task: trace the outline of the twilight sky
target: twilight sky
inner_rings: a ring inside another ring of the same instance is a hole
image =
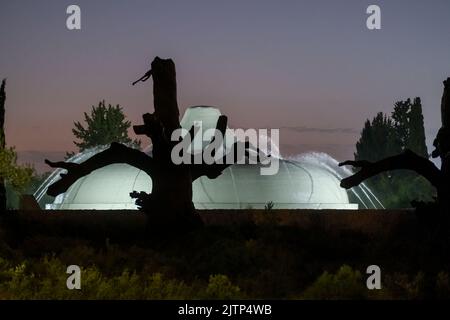
[[[422,97],[427,137],[430,143],[440,125],[439,111],[443,79],[450,75],[450,0],[417,1],[407,0],[385,1],[348,0],[344,1],[261,1],[240,0],[178,1],[99,1],[0,0],[0,78],[7,77],[7,142],[22,151],[52,152],[74,150],[71,129],[74,121],[83,119],[81,114],[102,99],[122,106],[131,123],[141,123],[141,114],[152,111],[151,81],[132,87],[131,83],[147,70],[154,56],[174,58],[177,67],[179,105],[182,110],[191,105],[215,105],[228,115],[231,127],[281,128],[281,151],[287,153],[312,150],[329,152],[337,158],[352,157],[353,148],[365,120],[380,111],[391,113],[394,101],[417,96]],[[380,5],[382,12],[382,30],[371,31],[366,28],[366,8],[371,4]],[[81,7],[82,31],[66,30],[66,7],[74,3]]]

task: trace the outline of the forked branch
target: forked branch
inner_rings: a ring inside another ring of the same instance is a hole
[[[402,169],[414,171],[425,178],[434,186],[438,188],[442,185],[443,181],[442,175],[439,169],[429,160],[419,156],[410,150],[405,150],[402,154],[386,158],[377,162],[361,161],[346,161],[339,164],[339,166],[349,165],[361,168],[361,170],[351,176],[346,178],[341,181],[341,187],[348,189],[358,185],[367,179],[383,172]]]
[[[112,143],[109,148],[93,156],[84,162],[80,164],[65,162],[52,162],[46,159],[45,161],[50,167],[57,168],[62,168],[67,170],[67,174],[61,174],[61,179],[56,182],[49,187],[47,193],[52,196],[56,196],[67,191],[72,184],[76,182],[79,178],[83,177],[98,169],[111,164],[120,163],[128,164],[145,172],[151,176],[154,169],[154,163],[151,157],[140,151],[118,143]]]

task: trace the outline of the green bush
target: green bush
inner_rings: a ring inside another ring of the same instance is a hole
[[[312,224],[298,227],[281,225],[273,221],[281,215],[261,212],[251,212],[256,222],[242,225],[209,226],[188,235],[157,241],[141,237],[145,220],[136,215],[55,214],[36,217],[27,214],[5,217],[0,223],[0,299],[229,299],[233,298],[274,299],[300,298],[305,299],[419,299],[433,297],[450,298],[449,269],[450,256],[445,254],[450,247],[450,240],[447,236],[439,238],[439,252],[444,253],[436,260],[436,240],[430,241],[428,233],[412,231],[409,225],[395,228],[389,232],[380,232],[369,236],[364,232],[356,231],[359,222],[365,215],[356,215],[345,223],[347,228],[351,223],[352,230],[330,229],[326,224],[327,220],[318,217]],[[361,272],[375,260],[382,266],[382,290],[367,290],[366,285],[367,276],[345,265],[357,266]],[[82,290],[68,290],[66,286],[66,267],[74,263],[82,268]],[[425,275],[419,270],[428,270]]]
[[[222,300],[229,299],[239,299],[241,296],[240,288],[232,284],[228,277],[225,275],[217,274],[219,275],[212,275],[209,277],[209,281],[208,285],[206,289],[206,293],[205,298],[208,299],[218,299]]]
[[[125,270],[117,275],[105,275],[95,266],[81,268],[81,290],[69,290],[66,286],[67,277],[65,265],[56,257],[46,257],[35,261],[26,261],[13,266],[7,260],[0,258],[0,299],[138,299],[198,299],[202,298],[209,299],[236,299],[242,297],[240,288],[232,284],[226,275],[210,275],[208,283],[203,285],[199,282],[194,282],[190,285],[175,279],[167,279],[160,273],[149,274],[132,272]]]
[[[437,275],[436,282],[436,288],[437,298],[440,299],[447,299],[450,295],[450,281],[449,274],[445,272],[441,272]]]
[[[309,287],[305,290],[302,296],[303,299],[312,300],[356,299],[361,299],[366,298],[367,290],[361,274],[359,271],[355,271],[347,265],[343,265],[335,274],[332,274],[325,272]]]
[[[396,273],[392,275],[387,275],[385,278],[385,285],[387,289],[391,292],[393,296],[399,299],[420,299],[424,298],[425,280],[425,276],[423,272],[419,272],[414,276],[410,276],[407,274],[400,273]]]

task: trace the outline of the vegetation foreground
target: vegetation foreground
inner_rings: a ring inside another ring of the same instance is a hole
[[[412,212],[354,213],[311,214],[307,225],[285,223],[277,211],[267,210],[254,213],[247,209],[239,214],[253,217],[242,223],[207,223],[204,228],[182,235],[166,237],[145,236],[144,216],[140,214],[67,213],[59,216],[40,213],[14,212],[3,216],[0,225],[0,299],[237,299],[260,298],[283,299],[417,299],[450,297],[449,236],[437,226],[427,225]],[[370,265],[379,265],[382,273],[382,290],[368,290],[366,286],[366,268]],[[66,268],[74,263],[82,268],[82,290],[68,290]],[[344,223],[339,228],[334,224],[340,214]]]

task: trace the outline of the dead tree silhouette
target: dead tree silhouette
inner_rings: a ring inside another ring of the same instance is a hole
[[[67,191],[69,187],[79,179],[95,170],[114,163],[125,163],[146,172],[152,178],[152,191],[150,195],[144,192],[133,192],[129,195],[136,199],[136,205],[150,217],[149,224],[154,225],[157,230],[166,230],[161,226],[165,225],[172,229],[175,225],[187,228],[202,224],[196,212],[192,200],[192,182],[203,176],[213,179],[219,176],[230,164],[226,164],[226,155],[225,154],[222,163],[204,164],[185,164],[175,165],[171,158],[171,150],[179,141],[171,141],[172,132],[176,129],[180,128],[175,65],[171,59],[161,59],[157,56],[151,64],[151,69],[140,79],[132,84],[153,78],[154,113],[149,113],[142,115],[144,124],[132,127],[137,135],[145,135],[152,140],[152,156],[118,143],[112,143],[110,148],[93,156],[84,162],[79,164],[64,162],[53,162],[45,160],[49,166],[66,169],[67,173],[61,175],[61,179],[57,181],[48,188],[47,193],[52,196],[56,196]],[[217,121],[216,128],[224,136],[227,126],[227,117],[223,115]],[[249,143],[237,141],[232,146],[233,152],[242,147],[246,158],[249,154]],[[194,133],[194,126],[190,131],[192,140]],[[237,152],[234,152],[235,160],[237,160]],[[213,137],[210,143],[215,142]]]
[[[442,125],[434,141],[435,150],[431,153],[433,158],[441,157],[441,170],[431,161],[416,154],[410,150],[406,150],[401,154],[383,159],[377,162],[361,161],[346,161],[339,164],[340,166],[349,165],[362,169],[351,176],[346,178],[341,181],[341,187],[349,189],[360,184],[365,180],[382,172],[401,169],[405,169],[414,171],[428,180],[437,189],[437,196],[436,203],[439,213],[444,214],[450,212],[450,141],[450,78],[444,81],[444,91],[441,103],[441,117]]]

